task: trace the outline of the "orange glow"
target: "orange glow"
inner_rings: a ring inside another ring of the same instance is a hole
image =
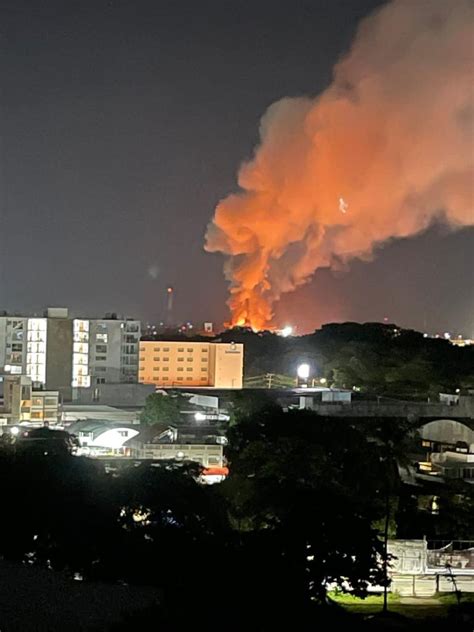
[[[241,167],[238,179],[240,191],[225,198],[218,205],[206,236],[206,250],[226,254],[225,275],[230,283],[229,305],[232,324],[262,329],[273,323],[273,308],[281,296],[308,282],[317,268],[341,269],[354,258],[370,260],[376,247],[393,238],[406,238],[426,229],[441,210],[453,228],[473,224],[472,203],[473,152],[471,67],[468,61],[472,53],[471,12],[469,0],[417,2],[395,0],[362,21],[350,53],[335,66],[333,83],[316,98],[285,98],[271,105],[261,120],[260,141],[252,159]]]

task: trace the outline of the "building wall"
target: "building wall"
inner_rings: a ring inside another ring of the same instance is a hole
[[[89,345],[89,362],[91,377],[91,384],[123,383],[138,382],[138,349],[141,331],[140,322],[135,320],[102,319],[102,320],[90,320]]]
[[[109,384],[106,383],[93,385],[88,388],[77,388],[73,389],[73,400],[75,404],[100,404],[106,406],[137,407],[144,407],[147,397],[155,391],[155,386],[136,383],[117,383]]]
[[[215,344],[211,344],[211,356],[212,360],[211,365],[213,369],[213,386],[217,388],[242,388],[243,382],[243,344],[239,343],[219,343]]]
[[[243,373],[243,344],[234,345],[223,343],[191,342],[187,341],[141,341],[139,359],[139,379],[141,383],[167,387],[202,387],[241,388]]]
[[[26,373],[27,336],[27,319],[22,317],[14,317],[0,316],[0,371],[8,373],[17,374]]]
[[[47,318],[46,368],[46,381],[45,385],[47,390],[59,390],[64,400],[70,400],[72,396],[73,360],[73,320],[66,318]]]
[[[209,372],[210,360],[209,343],[178,341],[141,341],[139,359],[139,381],[143,383],[170,387],[185,386],[207,386],[211,385]]]
[[[139,444],[139,447],[133,447],[131,456],[136,458],[147,459],[165,460],[169,459],[186,460],[191,460],[199,463],[205,467],[222,467],[224,462],[223,449],[222,445],[215,444]]]

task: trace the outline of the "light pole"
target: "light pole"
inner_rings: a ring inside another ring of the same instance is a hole
[[[301,363],[297,368],[297,387],[298,385],[299,380],[302,380],[302,384],[303,388],[308,386],[308,381],[310,374],[310,365],[307,363]]]

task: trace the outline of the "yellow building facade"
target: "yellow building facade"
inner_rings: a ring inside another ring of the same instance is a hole
[[[244,346],[240,343],[218,343],[177,341],[141,341],[139,348],[139,382],[164,387],[191,387],[242,388],[243,380],[243,364]]]

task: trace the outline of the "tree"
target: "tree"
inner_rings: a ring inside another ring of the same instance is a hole
[[[313,599],[324,603],[328,585],[335,584],[345,588],[348,583],[356,594],[365,594],[368,584],[382,580],[380,557],[383,549],[373,522],[382,517],[385,508],[381,480],[382,466],[377,452],[369,442],[364,431],[347,421],[322,418],[308,411],[265,411],[237,423],[229,433],[230,478],[220,486],[228,499],[234,523],[246,532],[272,538],[277,558],[285,561],[285,582],[299,587],[297,593],[309,602]]]
[[[151,425],[160,422],[171,424],[181,422],[181,408],[183,399],[181,395],[175,396],[158,393],[153,393],[146,398],[145,406],[140,415],[140,422],[146,425]]]

